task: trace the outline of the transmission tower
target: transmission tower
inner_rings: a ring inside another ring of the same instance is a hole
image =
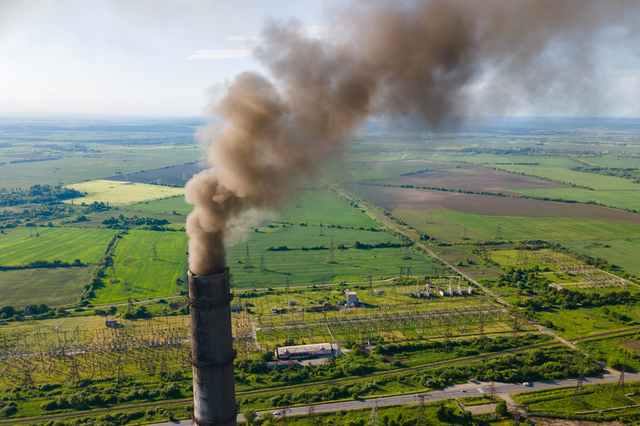
[[[467,236],[467,228],[465,224],[463,228],[462,239],[464,240],[468,239]]]
[[[512,336],[512,340],[515,344],[517,342],[519,325],[519,315],[517,312],[513,312],[514,317],[513,324]]]
[[[245,259],[244,268],[251,268],[251,261],[250,259],[249,246],[247,241],[246,246],[246,250]]]
[[[265,259],[263,254],[261,254],[261,256],[260,261],[261,261],[260,265],[260,269],[261,271],[265,271],[266,269],[265,263]]]
[[[308,407],[307,419],[312,425],[317,423],[317,419],[315,411],[315,405],[312,403],[310,403],[310,404]]]
[[[417,412],[416,425],[425,425],[427,424],[427,420],[425,402],[425,396],[421,394],[418,396],[419,402],[419,403],[417,407]]]
[[[433,211],[427,211],[426,214],[426,223],[428,224],[432,224],[433,222]]]
[[[624,398],[625,390],[625,382],[624,382],[626,366],[626,354],[625,354],[618,382],[614,390],[614,397],[617,397],[621,399]]]
[[[323,225],[321,221],[319,227],[320,227],[320,231],[319,235],[321,236],[324,236],[323,227]]]
[[[496,231],[495,239],[502,239],[501,229],[501,225],[499,224]]]
[[[492,397],[495,396],[496,392],[496,389],[495,384],[492,380],[490,383],[489,389],[489,393]]]
[[[376,401],[372,409],[368,422],[368,426],[381,426],[378,410],[377,405],[377,401]]]
[[[154,245],[152,251],[152,261],[158,261],[159,259],[156,249],[156,245]]]
[[[409,252],[409,248],[408,243],[409,242],[408,238],[405,238],[403,252],[403,260],[407,260],[411,259]]]
[[[337,263],[335,260],[334,253],[333,238],[331,238],[330,247],[329,260],[328,258],[327,263],[333,264]]]
[[[584,360],[583,362],[580,369],[580,373],[577,385],[573,395],[572,400],[575,403],[584,403],[583,381],[584,377]]]

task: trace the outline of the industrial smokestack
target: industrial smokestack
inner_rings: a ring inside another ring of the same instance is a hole
[[[225,268],[223,272],[209,275],[195,275],[189,270],[188,275],[189,294],[187,301],[191,307],[190,311],[191,331],[194,407],[193,420],[197,426],[236,426],[236,407],[235,394],[231,318],[230,303],[233,297],[230,291],[229,269]]]

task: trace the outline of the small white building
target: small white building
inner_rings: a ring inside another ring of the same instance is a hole
[[[351,291],[347,289],[346,291],[345,289],[346,300],[346,304],[349,305],[354,305],[359,303],[359,298],[358,300],[357,292],[353,291]]]
[[[282,347],[275,349],[274,354],[276,358],[282,360],[307,358],[325,356],[330,356],[334,354],[334,350],[337,350],[337,346],[329,343],[323,343],[321,344],[302,345]]]

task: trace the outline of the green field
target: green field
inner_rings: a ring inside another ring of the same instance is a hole
[[[485,216],[463,213],[438,211],[433,214],[433,223],[425,224],[424,215],[417,212],[409,214],[414,211],[398,212],[394,211],[394,215],[412,224],[416,223],[415,227],[439,239],[459,241],[463,233],[463,229],[466,225],[468,238],[486,240],[493,239],[496,235],[499,225],[503,240],[517,240],[535,237],[544,240],[567,240],[584,239],[586,235],[593,239],[604,238],[622,238],[632,235],[640,234],[640,225],[615,222],[555,217],[524,217],[502,216]]]
[[[545,189],[518,189],[513,191],[524,195],[538,197],[545,197],[558,199],[571,200],[586,203],[591,201],[608,206],[640,210],[640,190],[608,190],[594,191],[578,188],[549,188]]]
[[[155,298],[177,294],[182,288],[177,288],[175,284],[177,277],[185,281],[184,273],[186,264],[187,238],[186,233],[180,232],[131,231],[119,241],[115,251],[115,263],[114,268],[108,268],[106,277],[103,281],[103,286],[95,291],[95,297],[90,301],[95,305],[123,302],[129,298],[141,300],[151,298]],[[154,252],[154,246],[159,260],[153,262]],[[128,286],[131,290],[125,291]]]
[[[396,276],[399,270],[396,265],[411,266],[414,275],[430,273],[432,266],[437,266],[434,260],[423,253],[410,249],[411,259],[403,260],[403,248],[337,249],[340,244],[351,248],[356,240],[363,244],[398,243],[397,239],[388,233],[323,227],[320,237],[320,226],[276,226],[272,228],[264,228],[248,234],[248,243],[250,251],[251,268],[244,268],[246,245],[241,243],[228,249],[228,264],[232,269],[234,285],[241,288],[284,286],[288,277],[291,285],[302,285],[346,281],[353,282],[366,280],[369,273],[377,280],[381,276]],[[332,238],[333,237],[335,264],[327,263]],[[297,250],[275,251],[267,251],[268,247],[286,246]],[[323,250],[299,250],[300,247],[314,247],[325,246]],[[261,271],[261,256],[264,256],[265,270]]]
[[[562,244],[566,247],[574,251],[582,254],[586,254],[594,258],[599,257],[604,258],[612,264],[620,267],[627,272],[636,275],[640,275],[640,263],[637,261],[640,256],[640,238],[625,238],[623,239],[603,239],[595,241],[591,240],[583,240],[563,241]]]
[[[282,210],[278,216],[278,220],[288,222],[301,222],[313,224],[320,224],[318,223],[339,225],[347,227],[362,227],[367,228],[372,227],[376,228],[380,226],[377,222],[368,215],[357,208],[352,206],[338,195],[326,189],[304,190],[299,196],[295,196]]]
[[[632,398],[617,398],[613,396],[615,383],[608,384],[585,385],[583,389],[584,401],[575,400],[574,395],[575,391],[575,387],[526,392],[512,395],[513,399],[520,404],[524,405],[528,405],[531,411],[540,411],[559,414],[572,414],[577,412],[590,411],[635,405],[637,404]],[[625,393],[632,393],[640,388],[638,382],[627,382],[626,385]],[[610,415],[614,415],[616,411],[609,413],[603,413],[604,416]]]
[[[198,160],[202,155],[201,148],[192,146],[140,146],[136,147],[96,143],[86,143],[87,147],[101,152],[88,157],[79,153],[71,155],[67,152],[61,153],[54,151],[48,153],[52,155],[65,155],[57,160],[47,161],[37,166],[26,167],[23,163],[3,165],[0,177],[0,188],[27,188],[35,184],[48,184],[52,185],[67,184],[88,180],[101,179],[112,176],[119,171],[123,174],[181,164]],[[42,148],[36,143],[27,143],[20,147],[22,152],[40,151]],[[101,137],[113,137],[113,135],[84,134],[76,140],[83,144],[85,139],[97,139]],[[0,149],[0,162],[8,162],[16,158],[3,157]],[[72,134],[63,134],[62,138],[73,138]],[[50,134],[51,139],[55,140],[55,134]],[[126,139],[122,137],[122,144],[127,143]],[[63,145],[72,146],[68,143]]]
[[[616,330],[626,329],[633,326],[620,321],[617,321],[604,313],[600,308],[594,307],[582,307],[579,309],[563,309],[560,307],[550,307],[539,311],[536,315],[537,320],[543,324],[547,321],[551,321],[554,327],[553,331],[566,338],[570,339]],[[635,319],[640,318],[640,307],[636,306],[627,306],[619,305],[614,307],[610,307],[611,310]]]
[[[598,339],[586,340],[579,343],[578,347],[597,359],[609,365],[616,365],[619,369],[619,365],[624,361],[626,366],[626,371],[632,372],[636,372],[640,371],[640,359],[634,350],[628,350],[631,348],[638,349],[640,334],[636,333],[628,334]],[[629,348],[624,348],[625,343]]]
[[[627,179],[585,172],[574,171],[561,167],[551,167],[540,165],[515,165],[513,166],[505,165],[496,166],[503,170],[548,178],[557,181],[586,186],[595,190],[627,190],[636,191],[640,190],[640,184],[635,183],[631,180]]]
[[[67,227],[63,228],[36,228],[32,231],[26,228],[20,229],[0,235],[0,265],[20,265],[39,260],[72,262],[76,259],[80,259],[84,263],[93,263],[98,262],[104,253],[107,244],[116,232],[108,229],[86,229]]]
[[[51,307],[72,304],[78,302],[86,284],[88,284],[91,277],[90,267],[73,267],[71,268],[32,269],[5,271],[0,271],[0,306],[8,305],[18,307],[30,303],[39,304],[43,303]]]
[[[183,195],[179,195],[159,200],[147,201],[127,206],[127,210],[137,210],[145,212],[156,212],[171,213],[174,211],[182,215],[188,215],[194,207],[186,203]]]
[[[67,187],[86,193],[85,197],[75,199],[74,203],[79,204],[81,203],[90,204],[94,202],[102,202],[107,203],[112,206],[117,206],[137,203],[182,195],[184,191],[182,188],[177,188],[137,183],[129,183],[117,181],[101,180],[96,180],[69,185]]]

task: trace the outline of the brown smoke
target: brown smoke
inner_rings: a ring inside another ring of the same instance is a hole
[[[220,272],[226,265],[224,243],[228,220],[249,208],[278,209],[293,185],[302,177],[314,174],[326,159],[338,151],[345,136],[368,117],[375,116],[419,118],[434,130],[454,125],[463,114],[505,114],[527,105],[571,114],[597,111],[601,78],[594,54],[598,45],[635,39],[640,17],[640,2],[633,0],[436,0],[432,1],[360,1],[333,13],[334,18],[327,31],[330,37],[321,40],[306,38],[297,23],[269,24],[264,31],[265,42],[255,53],[277,81],[277,86],[258,74],[247,72],[237,77],[221,100],[210,111],[227,122],[211,143],[209,158],[215,167],[194,177],[185,187],[186,201],[195,206],[187,221],[187,229],[190,239],[190,269],[197,274]]]

